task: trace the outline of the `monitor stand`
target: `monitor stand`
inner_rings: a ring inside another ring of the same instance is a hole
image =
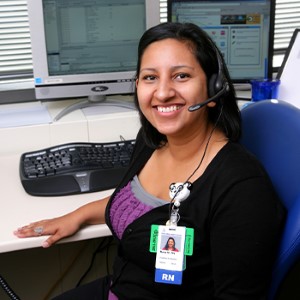
[[[76,110],[88,107],[95,106],[113,106],[126,108],[131,110],[135,110],[136,109],[133,103],[128,102],[119,100],[107,100],[106,96],[104,95],[100,95],[102,96],[89,96],[86,100],[75,103],[67,107],[60,112],[53,120],[55,122],[59,120],[66,115]]]

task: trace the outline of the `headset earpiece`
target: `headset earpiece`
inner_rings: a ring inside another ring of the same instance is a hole
[[[209,80],[208,87],[208,96],[211,97],[212,97],[222,90],[227,83],[227,81],[224,75],[224,72],[223,63],[218,50],[214,44],[213,45],[213,46],[215,50],[218,63],[218,73],[214,73]]]
[[[218,65],[218,73],[214,73],[208,81],[208,99],[205,101],[191,106],[187,109],[191,112],[195,111],[206,105],[211,102],[215,102],[220,101],[221,97],[227,94],[230,89],[229,83],[225,75],[223,61],[218,50],[216,46],[213,42],[211,42],[216,54]]]
[[[218,77],[218,73],[217,75],[216,73],[212,75],[209,81],[208,86],[208,97],[211,97],[215,95],[218,91],[216,87],[217,87],[216,85],[216,81]]]

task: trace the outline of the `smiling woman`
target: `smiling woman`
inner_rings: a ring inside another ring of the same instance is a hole
[[[240,117],[231,80],[219,51],[208,36],[198,27],[192,24],[163,23],[146,31],[140,39],[136,75],[135,102],[141,118],[141,129],[137,137],[130,168],[111,197],[92,202],[66,215],[47,220],[42,220],[16,230],[15,234],[22,238],[49,234],[43,245],[48,247],[65,237],[73,234],[85,224],[96,224],[106,222],[119,245],[113,274],[63,294],[54,299],[137,299],[208,300],[215,299],[248,300],[265,298],[270,278],[273,261],[284,216],[284,211],[267,175],[257,160],[238,143],[240,135]],[[170,240],[166,247],[174,251],[161,251],[161,241],[166,242],[165,236],[176,237],[176,251],[174,241]],[[189,111],[190,107],[201,103],[206,104],[193,111]]]

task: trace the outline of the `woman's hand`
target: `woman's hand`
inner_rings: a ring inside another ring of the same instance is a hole
[[[72,213],[60,217],[56,218],[47,220],[43,220],[36,222],[30,224],[17,229],[14,233],[17,237],[24,238],[29,237],[33,237],[45,235],[51,236],[42,243],[42,247],[47,248],[64,238],[72,235],[76,233],[79,229],[81,225],[75,218]]]
[[[16,236],[21,238],[42,236],[43,235],[47,235],[51,236],[41,245],[45,248],[49,247],[64,238],[72,235],[76,233],[83,225],[92,224],[103,224],[105,221],[105,209],[107,204],[109,200],[109,197],[89,203],[68,214],[62,216],[57,218],[45,220],[38,221],[22,227],[13,232]]]

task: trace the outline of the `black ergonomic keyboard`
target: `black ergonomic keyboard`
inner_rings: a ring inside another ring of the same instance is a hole
[[[122,141],[106,143],[71,143],[59,145],[40,150],[22,154],[20,161],[20,176],[22,184],[27,193],[37,196],[58,196],[83,193],[99,191],[115,188],[122,178],[127,170],[135,142],[135,140],[130,140],[126,141]]]

